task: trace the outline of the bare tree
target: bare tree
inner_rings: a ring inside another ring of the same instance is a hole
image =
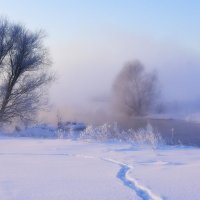
[[[0,89],[0,122],[11,122],[16,119],[26,120],[30,120],[34,117],[38,110],[44,103],[44,95],[46,91],[46,87],[53,79],[48,67],[50,63],[47,51],[43,43],[44,34],[41,31],[37,32],[32,32],[25,27],[19,24],[14,24],[9,22],[5,19],[0,19]]]
[[[139,116],[143,116],[147,114],[153,107],[157,100],[159,93],[157,77],[155,72],[147,73],[145,70],[144,66],[138,61],[133,61],[135,62],[130,62],[125,65],[116,78],[113,85],[113,99],[116,110],[117,109],[129,115]]]

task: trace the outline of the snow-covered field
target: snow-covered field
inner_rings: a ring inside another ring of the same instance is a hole
[[[164,146],[156,150],[149,147],[135,147],[129,144],[117,143],[101,143],[77,140],[77,141],[62,139],[41,139],[0,137],[0,199],[3,200],[119,200],[148,199],[157,200],[161,199],[184,200],[200,200],[200,149],[196,148],[182,147],[174,147]]]

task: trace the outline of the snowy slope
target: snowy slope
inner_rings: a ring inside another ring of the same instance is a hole
[[[0,138],[0,199],[5,200],[95,200],[112,200],[153,199],[153,200],[166,199],[196,200],[200,199],[199,190],[200,192],[200,150],[196,148],[172,147],[164,147],[161,149],[153,150],[147,147],[143,148],[134,147],[128,144],[112,143],[101,143],[81,141],[76,141],[56,139],[33,139],[11,138]]]

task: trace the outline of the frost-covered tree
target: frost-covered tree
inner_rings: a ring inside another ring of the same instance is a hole
[[[147,114],[154,106],[155,105],[158,98],[159,92],[157,76],[155,72],[149,72],[149,73],[145,71],[145,67],[138,61],[133,61],[135,62],[130,62],[125,65],[119,73],[114,82],[113,87],[113,100],[115,107],[115,109],[119,110],[129,115],[139,116],[143,116]]]
[[[37,32],[33,32],[29,30],[24,26],[19,24],[11,23],[5,19],[0,19],[0,122],[11,122],[17,119],[25,120],[29,120],[33,119],[39,108],[45,103],[44,98],[46,91],[46,86],[53,80],[53,76],[51,74],[49,70],[49,66],[50,62],[48,58],[48,54],[46,49],[43,43],[44,35],[41,31]]]

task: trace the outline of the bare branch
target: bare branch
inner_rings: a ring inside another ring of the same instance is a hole
[[[44,35],[41,31],[37,32],[32,32],[27,29],[23,26],[19,24],[13,24],[4,19],[0,19],[0,63],[1,71],[0,92],[0,122],[11,122],[18,118],[19,119],[28,119],[33,118],[42,105],[44,105],[45,100],[44,95],[47,88],[46,86],[53,80],[53,75],[49,71],[49,67],[50,62],[48,56],[48,52],[43,43]]]

